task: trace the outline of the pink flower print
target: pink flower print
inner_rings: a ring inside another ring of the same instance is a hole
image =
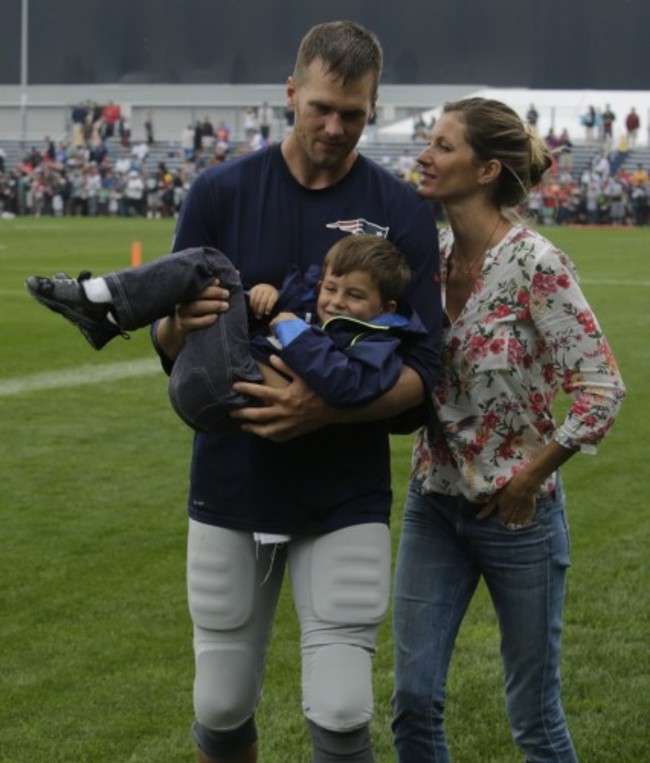
[[[485,429],[490,430],[494,430],[498,425],[500,421],[500,417],[492,411],[488,411],[488,412],[484,414],[481,420],[481,424]]]
[[[515,453],[513,446],[512,447],[514,437],[512,435],[508,435],[497,449],[497,455],[502,458],[507,460],[513,458]]]
[[[524,348],[515,337],[511,337],[508,342],[508,360],[509,364],[514,366],[519,364],[526,357],[524,354]]]
[[[505,345],[505,340],[502,338],[498,338],[492,340],[489,345],[489,352],[493,355],[498,355],[502,352]]]
[[[544,395],[540,392],[533,392],[529,397],[529,403],[531,410],[537,414],[545,412],[546,407],[546,403]]]
[[[589,334],[597,333],[598,329],[593,315],[590,311],[585,309],[577,314],[577,318],[578,322],[582,325],[586,333]]]
[[[542,295],[548,296],[548,295],[556,293],[557,289],[556,280],[552,275],[536,272],[532,280],[533,288]]]
[[[583,417],[591,411],[591,406],[589,400],[584,396],[578,398],[573,404],[571,410],[572,414],[574,415]]]
[[[468,344],[466,353],[468,358],[475,360],[486,356],[489,348],[485,337],[480,335],[476,335],[471,337]]]
[[[563,273],[557,276],[556,282],[558,287],[565,289],[569,288],[571,284],[571,281],[566,273]]]

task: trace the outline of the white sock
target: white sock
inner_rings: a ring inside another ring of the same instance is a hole
[[[91,302],[100,303],[112,303],[113,299],[107,284],[104,278],[98,277],[100,278],[93,278],[83,281],[82,284],[87,297]]]

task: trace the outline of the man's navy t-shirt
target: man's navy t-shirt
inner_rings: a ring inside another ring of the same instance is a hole
[[[277,144],[202,172],[193,183],[180,213],[173,250],[206,245],[223,251],[238,268],[245,289],[262,282],[280,286],[290,266],[296,265],[303,274],[311,264],[320,264],[326,252],[340,237],[357,233],[385,235],[403,251],[413,272],[405,297],[431,332],[431,343],[405,362],[419,373],[429,389],[439,369],[438,348],[441,328],[437,236],[431,208],[400,180],[360,155],[348,175],[334,186],[320,190],[307,190],[292,177]],[[391,504],[389,442],[387,425],[381,421],[367,424],[333,425],[282,444],[247,434],[223,435],[195,434],[188,513],[198,521],[237,529],[278,533],[321,533],[364,522],[388,522]]]

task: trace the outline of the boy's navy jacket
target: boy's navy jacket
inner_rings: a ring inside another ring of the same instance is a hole
[[[404,356],[408,354],[409,348],[426,339],[428,333],[415,313],[409,317],[397,313],[381,315],[372,321],[366,322],[343,316],[333,317],[322,326],[310,325],[301,320],[281,322],[276,329],[282,348],[278,349],[265,338],[258,337],[253,340],[251,350],[255,358],[267,363],[269,354],[277,354],[318,394],[331,405],[343,407],[365,404],[380,396],[394,386],[400,375]],[[297,328],[288,324],[298,324]]]

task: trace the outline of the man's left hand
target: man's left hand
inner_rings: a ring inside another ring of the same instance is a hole
[[[236,391],[259,399],[261,407],[247,407],[232,412],[231,416],[240,422],[242,431],[250,433],[279,442],[286,441],[318,429],[332,422],[333,409],[319,396],[314,392],[277,356],[271,356],[271,363],[276,370],[292,379],[288,386],[280,388],[245,382],[237,382],[232,386]]]

